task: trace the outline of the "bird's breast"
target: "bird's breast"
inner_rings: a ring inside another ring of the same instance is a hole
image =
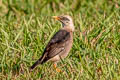
[[[68,41],[67,40],[65,44],[63,53],[60,54],[60,57],[63,58],[67,57],[67,56],[70,51],[72,47],[73,41],[73,36],[71,35],[69,40]]]

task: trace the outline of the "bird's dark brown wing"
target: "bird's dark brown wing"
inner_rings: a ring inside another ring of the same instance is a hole
[[[38,64],[42,64],[55,56],[63,51],[64,51],[65,45],[65,44],[70,38],[70,32],[69,32],[65,30],[59,30],[51,39],[47,46],[46,47],[43,54],[41,58],[32,65],[30,69],[31,69],[35,68]]]
[[[64,50],[64,48],[66,41],[68,41],[70,38],[70,32],[69,32],[65,30],[61,30],[59,31],[52,37],[50,41],[46,47],[43,55],[47,54],[46,55],[46,56],[44,60],[43,61],[47,59],[48,60],[53,57],[60,53],[60,52]]]

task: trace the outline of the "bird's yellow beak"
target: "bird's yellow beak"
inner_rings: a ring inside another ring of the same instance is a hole
[[[57,16],[52,16],[54,19],[59,20],[61,19]]]

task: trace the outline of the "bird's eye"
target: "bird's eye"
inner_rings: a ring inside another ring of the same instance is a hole
[[[69,23],[67,20],[66,23]]]

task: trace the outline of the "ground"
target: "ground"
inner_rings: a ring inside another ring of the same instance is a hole
[[[49,0],[1,0],[0,3],[0,79],[5,80],[42,80],[94,80],[92,79],[99,80],[120,80],[120,0],[96,0],[92,1],[88,0],[53,0],[55,1]],[[59,68],[63,71],[59,73],[54,70],[52,63],[49,62],[42,65],[40,65],[31,72],[29,72],[29,67],[41,56],[43,52],[45,47],[52,36],[61,28],[61,24],[53,19],[52,20],[52,16],[56,16],[66,14],[72,16],[74,21],[75,28],[74,37],[74,43],[72,48],[67,58],[61,61],[57,66]]]

